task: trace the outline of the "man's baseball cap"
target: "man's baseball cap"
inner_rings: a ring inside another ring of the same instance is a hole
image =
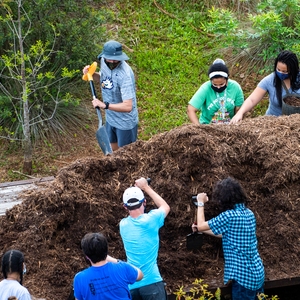
[[[132,210],[139,208],[143,202],[144,202],[145,198],[144,194],[140,188],[136,187],[130,187],[125,190],[123,194],[123,202],[127,209]]]
[[[100,58],[102,57],[106,59],[113,60],[121,61],[125,60],[129,60],[129,58],[122,50],[122,44],[116,41],[112,40],[110,40],[104,44],[103,51],[97,56],[98,60],[102,59]]]

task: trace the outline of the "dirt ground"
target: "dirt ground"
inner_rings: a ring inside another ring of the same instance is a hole
[[[151,185],[171,205],[171,211],[160,233],[161,241],[158,263],[169,293],[174,292],[181,285],[187,286],[196,278],[202,278],[211,286],[221,286],[223,274],[223,257],[221,240],[216,238],[204,235],[202,249],[189,252],[186,248],[186,236],[190,233],[195,211],[191,204],[191,196],[203,191],[210,196],[213,186],[218,180],[231,176],[240,181],[250,198],[249,208],[254,211],[257,221],[257,234],[259,245],[259,250],[265,266],[267,280],[273,280],[300,276],[300,242],[299,238],[300,200],[299,180],[300,174],[300,115],[295,114],[290,116],[278,117],[260,117],[253,119],[246,119],[239,125],[185,125],[154,137],[146,142],[140,141],[125,147],[106,157],[102,155],[78,159],[58,171],[55,180],[34,191],[29,191],[23,195],[23,203],[12,208],[0,220],[0,256],[8,249],[16,248],[24,252],[27,265],[27,274],[23,283],[35,297],[50,299],[66,300],[69,296],[74,275],[87,266],[80,248],[80,241],[84,234],[91,231],[100,231],[105,234],[109,242],[109,254],[120,259],[126,259],[119,232],[118,222],[127,215],[122,205],[122,195],[124,190],[133,184],[134,180],[142,176],[151,178]],[[215,203],[209,202],[205,209],[207,220],[219,213]],[[146,195],[149,209],[153,208],[153,203]]]

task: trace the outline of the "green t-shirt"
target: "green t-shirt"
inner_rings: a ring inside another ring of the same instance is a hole
[[[211,87],[211,81],[208,81],[203,84],[194,95],[189,102],[190,106],[191,105],[201,112],[199,120],[201,124],[220,123],[228,123],[230,119],[235,115],[234,111],[235,107],[240,107],[244,101],[244,97],[243,92],[240,85],[234,80],[228,79],[227,88],[222,93],[218,93],[214,91]]]

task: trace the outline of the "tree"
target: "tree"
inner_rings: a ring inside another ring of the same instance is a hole
[[[44,124],[48,121],[53,119],[58,110],[60,103],[66,105],[70,102],[77,102],[67,93],[61,94],[61,88],[65,80],[73,78],[79,71],[70,71],[65,67],[61,69],[61,74],[58,75],[58,70],[53,71],[49,71],[45,68],[51,57],[55,54],[54,47],[56,39],[55,29],[53,26],[53,39],[52,43],[38,40],[25,51],[25,41],[30,32],[31,28],[30,18],[24,9],[22,0],[14,1],[17,5],[16,16],[8,6],[4,6],[7,14],[1,20],[6,23],[10,30],[13,37],[12,49],[1,56],[1,77],[0,88],[3,93],[1,96],[2,102],[10,105],[3,105],[4,114],[10,115],[19,125],[15,131],[2,125],[0,127],[1,137],[12,140],[21,140],[24,148],[24,157],[23,172],[29,174],[32,172],[32,142],[33,138],[31,128],[37,124]],[[22,24],[28,24],[25,29]],[[8,107],[12,108],[11,112]]]

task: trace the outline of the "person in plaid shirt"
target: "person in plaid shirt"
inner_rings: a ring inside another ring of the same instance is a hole
[[[222,238],[223,250],[225,263],[224,272],[224,283],[228,284],[231,280],[232,284],[232,300],[251,300],[258,299],[257,294],[263,293],[264,277],[265,279],[264,267],[257,248],[256,225],[256,220],[252,211],[247,208],[248,197],[239,182],[229,177],[218,182],[213,189],[212,199],[218,202],[222,212],[217,216],[208,221],[205,221],[204,204],[209,200],[206,193],[201,193],[197,195],[197,224],[192,225],[193,231],[199,231]]]

